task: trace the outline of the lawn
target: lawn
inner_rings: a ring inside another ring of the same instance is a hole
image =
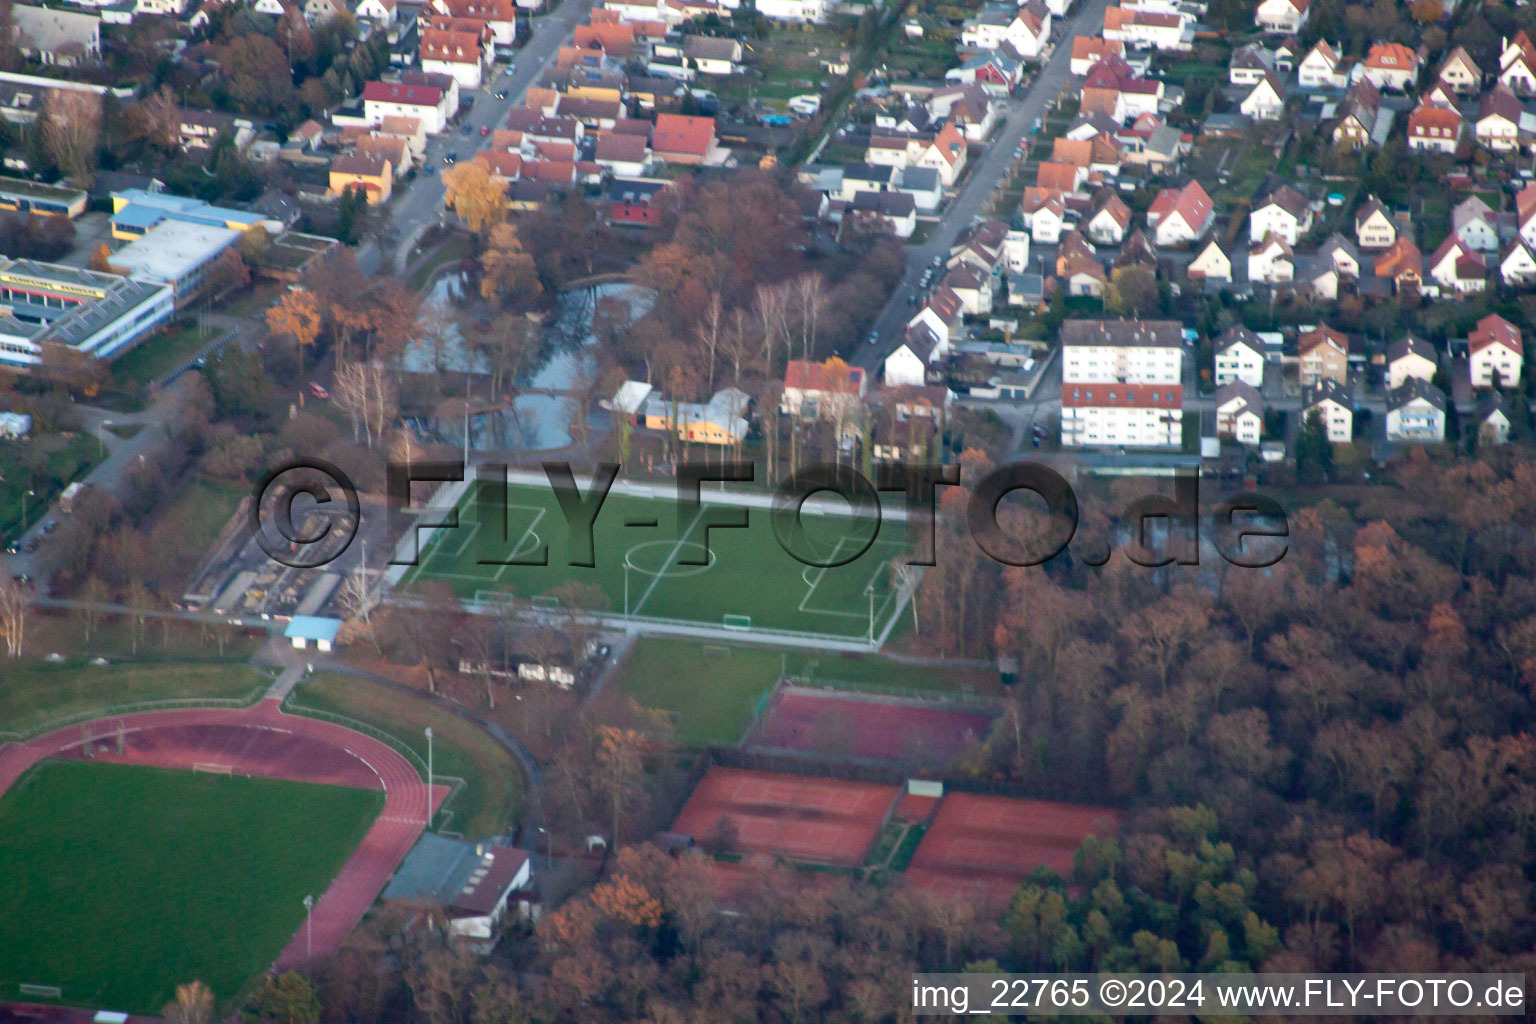
[[[182,547],[194,560],[202,559],[249,491],[236,484],[197,476],[186,487],[171,506],[162,513],[159,522],[173,529],[174,535],[182,540]],[[195,566],[189,562],[186,568],[188,575]]]
[[[130,389],[146,387],[163,375],[179,367],[191,359],[207,345],[213,343],[223,332],[214,327],[205,335],[196,323],[182,325],[168,332],[146,340],[112,363],[113,380],[117,386]]]
[[[513,756],[479,727],[428,700],[363,678],[321,672],[300,684],[284,710],[297,714],[311,708],[353,718],[392,736],[395,746],[410,748],[424,763],[427,753],[424,729],[433,729],[433,767],[435,776],[461,778],[465,783],[448,806],[451,818],[440,816],[437,825],[473,838],[508,832],[519,816],[523,791],[522,773]]]
[[[96,438],[83,432],[67,436],[59,434],[37,436],[29,440],[0,442],[0,534],[8,541],[22,534],[24,513],[27,526],[34,525],[60,491],[76,478],[85,475],[101,458],[101,444]],[[24,494],[29,490],[34,492],[30,497]]]
[[[40,664],[6,670],[0,690],[0,733],[28,733],[50,721],[137,702],[186,697],[243,698],[257,695],[258,689],[271,681],[267,675],[250,665],[206,663],[114,664],[95,666],[68,663],[60,665]]]
[[[570,566],[564,518],[549,487],[510,487],[504,526],[500,521],[502,506],[493,500],[490,510],[479,509],[479,497],[492,498],[494,490],[484,485],[459,507],[460,527],[439,531],[422,553],[420,566],[407,572],[405,583],[442,580],[467,599],[505,593],[524,598],[548,598],[565,583],[590,583],[603,593],[611,611],[638,616],[856,638],[867,636],[873,611],[876,634],[894,614],[898,599],[886,566],[905,550],[904,524],[887,518],[880,523],[867,550],[844,565],[823,569],[797,560],[778,543],[768,510],[716,507],[706,500],[701,513],[686,513],[681,521],[674,500],[609,494],[594,523],[594,568]],[[851,556],[871,528],[846,515],[806,513],[804,552],[822,562]],[[747,511],[747,529],[706,529],[705,516],[738,514]],[[502,565],[507,558],[535,559],[542,545],[547,551],[548,565]],[[704,559],[707,530],[709,565],[688,565],[686,559]]]
[[[198,979],[225,1001],[272,963],[304,920],[303,897],[323,893],[383,807],[383,792],[313,784],[82,762],[45,762],[23,777],[0,801],[0,877],[6,878],[6,897],[0,907],[0,995],[16,999],[19,984],[58,985],[63,1004],[155,1014],[172,997],[176,984]]]
[[[909,664],[875,656],[810,655],[803,651],[753,646],[720,645],[681,639],[648,637],[637,639],[611,687],[645,707],[667,711],[674,721],[674,739],[687,744],[733,746],[743,737],[761,698],[783,673],[840,689],[875,693],[937,697],[1000,692],[998,673],[989,669],[947,668]]]

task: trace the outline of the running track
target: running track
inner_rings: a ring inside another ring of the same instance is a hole
[[[336,950],[356,926],[424,829],[428,788],[405,757],[383,742],[329,722],[282,713],[276,701],[264,700],[252,707],[238,710],[208,708],[145,712],[69,726],[24,743],[0,746],[0,795],[37,762],[55,756],[82,757],[87,728],[95,736],[100,760],[189,769],[197,763],[229,764],[237,774],[384,789],[384,809],[313,909],[313,955],[323,958]],[[306,955],[305,928],[303,924],[278,957],[276,967],[302,966]],[[434,808],[446,797],[447,787],[435,786],[431,795]],[[126,735],[125,754],[115,754],[117,729]]]

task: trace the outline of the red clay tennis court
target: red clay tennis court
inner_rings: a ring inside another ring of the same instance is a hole
[[[724,817],[729,817],[735,836],[734,849],[744,854],[764,853],[809,863],[855,866],[863,862],[901,794],[898,786],[734,769],[712,765],[672,824],[671,832],[692,836],[696,842],[708,843]]]
[[[1119,830],[1120,812],[1105,808],[960,793],[946,794],[905,875],[914,885],[951,897],[971,897],[987,903],[1005,903],[1023,880],[1039,866],[1046,865],[1069,878],[1074,857],[1086,836],[1112,836]]]
[[[747,743],[762,749],[790,750],[940,768],[949,764],[987,737],[995,715],[983,709],[787,685],[777,689]]]

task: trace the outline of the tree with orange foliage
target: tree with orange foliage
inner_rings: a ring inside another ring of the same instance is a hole
[[[596,886],[591,895],[593,905],[604,914],[625,924],[638,928],[655,928],[660,925],[662,916],[662,904],[643,885],[626,875],[619,875]]]
[[[266,319],[269,331],[275,335],[293,335],[298,347],[301,376],[303,372],[303,355],[305,347],[315,345],[322,326],[321,310],[314,294],[301,288],[287,291],[280,302],[267,310]]]

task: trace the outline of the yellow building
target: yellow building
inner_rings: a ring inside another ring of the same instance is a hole
[[[369,205],[386,202],[391,195],[393,180],[393,170],[389,161],[381,156],[354,154],[339,157],[332,161],[329,171],[329,191],[339,196],[349,187],[358,186],[364,188]]]

